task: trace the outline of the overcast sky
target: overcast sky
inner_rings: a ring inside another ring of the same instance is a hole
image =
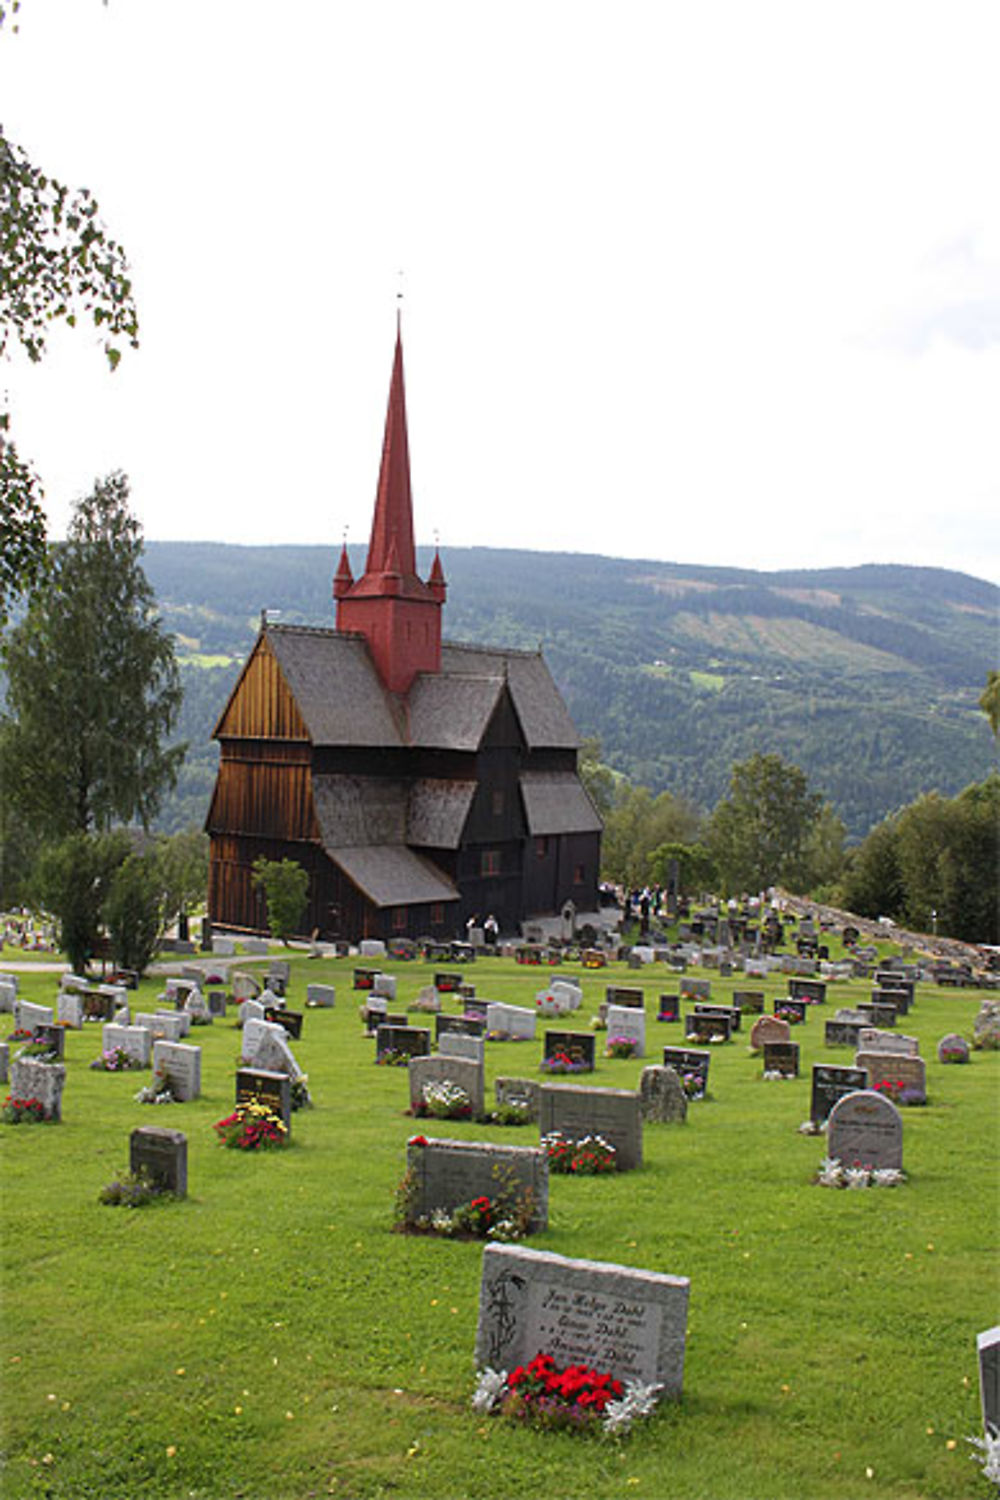
[[[399,270],[404,270],[404,345],[418,541],[538,548],[762,568],[892,562],[951,567],[1000,582],[1000,86],[1000,8],[958,0],[627,3],[400,0],[23,0],[20,34],[0,33],[0,117],[8,135],[62,181],[91,188],[133,267],[143,342],[112,377],[90,333],[64,333],[38,368],[17,358],[1,370],[22,452],[42,473],[54,533],[97,474],[124,468],[147,538],[267,543],[367,540],[390,371]]]

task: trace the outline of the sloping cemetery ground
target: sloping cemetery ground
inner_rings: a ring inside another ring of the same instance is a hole
[[[791,1031],[800,1049],[799,1077],[764,1080],[762,1059],[748,1053],[749,1024],[711,1050],[707,1098],[689,1101],[686,1124],[645,1124],[640,1168],[615,1175],[550,1177],[548,1227],[525,1241],[532,1248],[691,1278],[683,1396],[619,1442],[510,1427],[471,1410],[483,1243],[392,1232],[394,1195],[411,1135],[537,1146],[538,1128],[410,1118],[406,1069],[374,1066],[375,1042],[362,1028],[351,974],[359,961],[292,958],[287,1002],[305,1021],[291,1048],[307,1076],[315,1107],[294,1113],[289,1149],[255,1154],[222,1149],[211,1126],[232,1110],[241,1040],[234,1009],[183,1039],[201,1048],[200,1097],[183,1104],[144,1106],[133,1099],[150,1072],[93,1072],[101,1025],[68,1031],[61,1124],[1,1128],[5,1497],[188,1496],[193,1498],[422,1495],[507,1500],[511,1493],[606,1497],[894,1497],[929,1500],[990,1494],[963,1438],[980,1431],[975,1335],[996,1322],[996,1169],[998,1052],[974,1051],[968,1066],[939,1064],[936,1043],[947,1033],[970,1035],[983,993],[921,984],[899,1030],[917,1039],[926,1065],[928,1105],[902,1110],[904,1187],[833,1192],[812,1183],[826,1143],[797,1129],[809,1117],[812,1063],[852,1064],[852,1048],[824,1046],[824,1021],[869,997],[870,981],[837,982]],[[570,1017],[539,1018],[535,1040],[485,1043],[487,1108],[499,1075],[541,1081],[544,1029],[589,1030],[609,985],[645,991],[646,1058],[607,1058],[598,1032],[595,1068],[573,1084],[631,1090],[665,1046],[686,1047],[683,1024],[657,1022],[658,995],[678,992],[678,976],[659,963],[636,971],[618,963],[591,973],[565,965],[580,980],[584,1002]],[[101,1206],[97,1193],[128,1164],[130,1132],[142,1124],[184,1131],[188,1145],[188,1198],[137,1210]],[[479,997],[531,1008],[537,990],[561,972],[482,958],[463,972]],[[398,978],[392,1011],[404,1013],[440,965],[386,961],[378,965]],[[766,1014],[788,981],[697,971],[723,1006],[737,989],[764,989]],[[26,1001],[53,1005],[58,978],[38,971],[18,977]],[[133,1014],[155,1010],[161,977],[128,997]],[[306,1008],[306,986],[335,985],[334,1008]],[[456,995],[443,996],[443,1012],[461,1014]]]

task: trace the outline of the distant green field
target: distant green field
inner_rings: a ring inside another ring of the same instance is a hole
[[[709,1100],[691,1104],[686,1125],[645,1127],[643,1168],[608,1179],[552,1178],[549,1229],[528,1242],[543,1249],[691,1277],[691,1305],[684,1397],[621,1443],[504,1427],[471,1411],[481,1246],[392,1232],[392,1200],[412,1130],[405,1072],[373,1066],[373,1043],[360,1028],[349,962],[294,958],[289,1007],[302,1008],[308,981],[336,983],[336,1009],[308,1011],[295,1053],[308,1076],[316,1107],[295,1115],[290,1149],[261,1157],[221,1149],[211,1125],[231,1109],[240,1038],[230,1019],[191,1034],[202,1049],[202,1097],[193,1103],[150,1109],[132,1101],[146,1075],[94,1073],[99,1027],[69,1034],[63,1124],[0,1129],[3,1182],[3,1496],[297,1500],[317,1496],[509,1499],[513,1495],[798,1500],[962,1500],[990,1494],[962,1438],[979,1430],[974,1335],[998,1321],[996,1163],[999,1054],[976,1053],[968,1067],[938,1065],[934,1045],[946,1030],[969,1032],[981,996],[923,986],[905,1026],[927,1058],[929,1107],[905,1112],[904,1163],[911,1180],[901,1189],[841,1193],[811,1185],[824,1143],[796,1131],[808,1114],[810,1064],[852,1057],[823,1047],[823,1017],[867,992],[867,983],[838,984],[798,1031],[805,1076],[790,1082],[763,1081],[744,1034],[712,1050]],[[97,1191],[127,1164],[129,1130],[142,1123],[180,1128],[188,1135],[190,1198],[138,1212],[98,1205]],[[678,985],[662,966],[636,975],[619,965],[583,977],[585,1027],[610,982],[644,985],[651,1059],[680,1031],[655,1021],[655,996]],[[479,995],[531,1004],[548,973],[494,958],[469,968]],[[487,1076],[539,1076],[540,1041],[487,1045]],[[537,1129],[421,1121],[424,1134],[537,1144]],[[643,1062],[601,1059],[592,1084],[635,1087]],[[433,978],[431,965],[396,963],[402,1009]],[[35,972],[20,980],[26,998],[52,1002],[56,978]],[[159,987],[149,979],[134,1003],[148,1009]],[[713,978],[713,998],[740,982]]]

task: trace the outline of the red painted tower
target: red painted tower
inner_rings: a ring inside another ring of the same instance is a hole
[[[398,325],[376,501],[365,572],[356,583],[353,578],[345,544],[333,582],[337,630],[361,633],[366,638],[383,684],[393,693],[406,694],[416,673],[441,670],[441,621],[447,586],[437,553],[426,584],[417,576],[414,537],[401,338]]]

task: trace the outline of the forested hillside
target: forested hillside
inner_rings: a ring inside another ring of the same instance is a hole
[[[446,637],[542,649],[582,735],[600,737],[605,761],[636,782],[686,795],[708,810],[725,791],[731,765],[758,750],[773,751],[802,766],[857,838],[888,812],[935,788],[950,795],[986,773],[995,760],[994,744],[977,700],[996,655],[1000,588],[946,570],[883,566],[770,573],[560,554],[478,549],[449,549],[444,558],[449,590],[445,616]],[[247,547],[197,543],[147,543],[145,565],[167,625],[177,635],[186,695],[180,734],[191,746],[180,786],[163,819],[170,830],[203,818],[215,773],[211,728],[254,637],[262,607],[281,612],[282,621],[332,625],[331,583],[336,549],[320,547]],[[351,551],[355,574],[364,568],[364,548]]]

